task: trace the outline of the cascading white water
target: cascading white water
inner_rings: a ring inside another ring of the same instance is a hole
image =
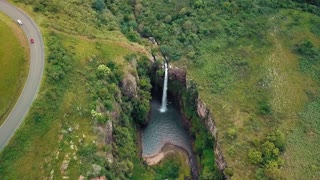
[[[167,107],[167,91],[168,75],[168,67],[167,62],[164,63],[165,67],[165,74],[163,88],[162,103],[160,110],[160,112],[166,112],[167,108],[166,105]]]

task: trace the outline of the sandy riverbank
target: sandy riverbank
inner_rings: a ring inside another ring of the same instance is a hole
[[[188,152],[184,149],[178,146],[167,143],[166,143],[158,153],[154,155],[150,156],[146,156],[142,155],[142,158],[146,161],[148,165],[153,165],[157,164],[167,156],[173,154],[177,154],[182,155],[186,162],[189,164],[188,156]]]

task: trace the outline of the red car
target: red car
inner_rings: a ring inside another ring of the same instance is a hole
[[[30,41],[33,45],[34,42],[34,39],[32,38],[31,37]]]

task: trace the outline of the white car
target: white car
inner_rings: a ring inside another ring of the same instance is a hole
[[[20,25],[23,25],[22,21],[19,19],[17,19],[17,23]]]

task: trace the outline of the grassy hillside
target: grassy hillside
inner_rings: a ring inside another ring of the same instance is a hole
[[[212,111],[218,128],[218,142],[221,146],[228,165],[226,173],[236,179],[276,179],[280,178],[299,179],[303,177],[309,179],[319,177],[319,166],[317,158],[310,157],[318,157],[317,151],[311,148],[319,145],[314,141],[317,137],[318,117],[315,111],[319,94],[318,72],[319,26],[319,7],[309,4],[297,3],[293,1],[272,2],[260,1],[164,1],[136,1],[123,12],[122,31],[129,37],[133,36],[132,29],[138,32],[145,37],[154,36],[159,43],[161,52],[168,57],[173,64],[187,69],[189,78],[194,80],[198,85],[200,96]]]
[[[1,38],[0,47],[0,85],[0,126],[8,114],[18,98],[23,87],[27,73],[28,67],[28,61],[29,55],[28,42],[23,32],[17,24],[4,14],[0,13],[0,40]]]
[[[0,179],[62,179],[66,178],[77,179],[82,175],[87,178],[105,176],[109,179],[140,179],[144,177],[151,180],[157,174],[161,177],[167,177],[173,170],[162,165],[149,168],[142,162],[138,150],[137,125],[145,120],[149,107],[150,91],[150,80],[148,76],[149,60],[145,55],[147,51],[143,46],[128,41],[119,30],[118,19],[106,8],[100,10],[96,8],[94,2],[85,2],[80,1],[23,1],[24,5],[15,0],[16,5],[28,12],[40,26],[44,38],[46,49],[46,64],[43,83],[38,96],[25,120],[7,146],[0,154]],[[137,91],[139,99],[130,99],[122,94],[122,81],[128,74],[137,79]],[[178,172],[172,172],[177,176],[181,175],[187,166],[184,161],[178,158],[178,163],[163,162],[171,165]]]
[[[316,47],[319,47],[319,36],[311,32],[313,20],[319,22],[319,17],[296,10],[281,10],[280,12],[263,17],[266,21],[268,28],[264,37],[268,44],[263,47],[249,40],[252,44],[246,46],[240,44],[237,48],[223,49],[214,53],[207,47],[217,45],[216,41],[210,41],[203,47],[207,49],[201,59],[203,65],[189,65],[189,77],[194,79],[199,85],[200,97],[206,100],[214,113],[222,146],[229,168],[233,169],[234,178],[246,177],[250,179],[256,177],[283,178],[294,179],[319,177],[317,160],[307,157],[319,157],[312,147],[317,146],[314,142],[307,137],[309,133],[313,134],[312,138],[317,136],[312,130],[306,131],[304,126],[309,126],[310,121],[315,124],[313,128],[317,127],[317,119],[304,114],[313,114],[309,103],[313,104],[319,93],[319,87],[316,79],[302,71],[300,58],[295,51],[296,45],[306,40],[312,41]],[[281,171],[273,170],[260,170],[250,162],[249,150],[253,148],[262,150],[262,145],[266,140],[266,136],[276,130],[283,132],[286,138],[286,144],[283,152],[280,156],[284,161],[275,166],[281,167]],[[245,67],[230,64],[235,57],[237,63],[243,63]],[[236,138],[230,138],[230,132],[236,131]]]

